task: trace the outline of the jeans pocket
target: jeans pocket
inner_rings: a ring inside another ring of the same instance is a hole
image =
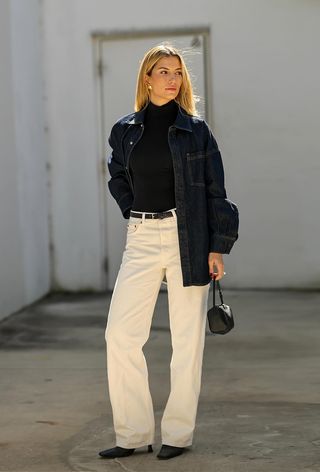
[[[134,219],[130,218],[128,223],[127,224],[127,232],[128,236],[130,234],[136,233],[141,226],[142,224],[142,220],[137,221],[136,219],[132,220]]]

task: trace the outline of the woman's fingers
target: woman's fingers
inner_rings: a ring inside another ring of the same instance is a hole
[[[209,274],[213,280],[214,276],[216,281],[222,279],[225,274],[224,269],[224,265],[222,257],[222,255],[218,253],[210,253],[209,256],[208,260],[209,268]],[[214,267],[216,267],[217,271],[214,271]]]
[[[222,279],[225,273],[223,270],[222,272],[218,270],[218,272],[214,272],[210,273],[211,278],[212,278],[213,280],[214,276],[216,281]]]

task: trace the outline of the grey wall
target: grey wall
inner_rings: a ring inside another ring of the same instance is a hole
[[[39,3],[35,0],[22,1],[18,0],[1,0],[0,5],[0,53],[1,57],[0,110],[1,121],[0,132],[0,317],[3,317],[39,298],[48,291],[50,286],[47,179],[46,168],[45,122],[43,104],[41,58],[39,28],[40,24]]]

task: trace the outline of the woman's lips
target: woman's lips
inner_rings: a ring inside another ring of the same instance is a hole
[[[166,88],[166,90],[175,91],[176,91],[176,88],[172,87],[170,88]]]

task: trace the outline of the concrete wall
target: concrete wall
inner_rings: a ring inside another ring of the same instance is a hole
[[[317,215],[317,186],[320,176],[318,133],[319,115],[319,66],[316,60],[316,46],[320,39],[318,24],[320,4],[312,1],[284,0],[246,0],[240,1],[211,0],[186,3],[165,0],[154,10],[147,1],[125,3],[110,3],[103,0],[44,0],[46,80],[50,134],[50,155],[52,164],[54,264],[56,284],[70,289],[102,286],[102,264],[103,242],[99,180],[101,158],[99,154],[96,91],[97,81],[90,34],[95,31],[126,31],[150,28],[211,25],[211,36],[214,120],[212,124],[224,158],[228,196],[240,206],[240,237],[231,255],[225,255],[226,271],[225,284],[234,287],[320,287],[320,256],[316,250],[320,225]],[[133,110],[130,102],[128,112]]]
[[[38,299],[48,291],[50,286],[47,185],[45,136],[44,127],[45,122],[43,106],[40,37],[40,15],[38,0],[29,0],[25,2],[21,0],[1,0],[0,5],[0,55],[1,59],[0,110],[1,121],[0,132],[0,318],[5,316]]]
[[[68,2],[44,0],[44,63],[47,104],[49,156],[51,165],[52,205],[53,275],[52,285],[54,289],[80,290],[101,289],[102,257],[100,247],[100,203],[98,197],[99,189],[98,176],[97,135],[98,119],[95,100],[92,42],[90,36],[91,27],[86,18],[88,11],[95,10],[95,2]],[[109,9],[106,2],[104,8]]]

